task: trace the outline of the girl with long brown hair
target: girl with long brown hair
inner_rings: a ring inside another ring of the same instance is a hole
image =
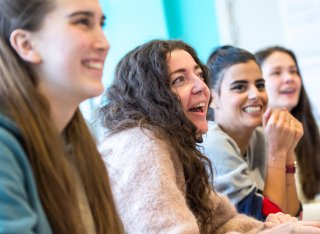
[[[281,46],[275,46],[266,48],[255,53],[258,62],[260,63],[266,83],[266,87],[269,98],[269,106],[276,107],[285,108],[303,124],[304,134],[295,150],[298,172],[296,175],[299,196],[302,202],[307,203],[313,201],[320,200],[320,138],[319,129],[312,111],[311,104],[303,84],[301,73],[296,56],[293,51]]]
[[[97,0],[1,0],[0,5],[0,200],[0,233],[59,233],[63,234],[78,233],[122,233],[122,226],[115,208],[106,171],[93,139],[79,110],[79,104],[86,99],[101,94],[103,87],[101,79],[103,65],[109,46],[101,28],[105,18]]]

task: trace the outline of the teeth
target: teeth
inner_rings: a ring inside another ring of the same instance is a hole
[[[191,108],[197,108],[206,106],[205,105],[205,103],[200,103],[196,105]]]
[[[95,69],[100,70],[103,68],[103,64],[100,62],[88,62],[84,64],[86,65],[85,66],[91,69]]]
[[[253,113],[260,112],[261,108],[262,107],[247,107],[243,110],[248,113]]]

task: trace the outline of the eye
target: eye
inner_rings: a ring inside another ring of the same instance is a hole
[[[87,27],[91,26],[91,20],[89,18],[85,17],[81,18],[80,18],[75,21],[75,24],[80,25]]]
[[[246,91],[247,87],[247,85],[243,84],[233,84],[235,85],[231,86],[231,90],[233,90],[237,92],[242,92]]]
[[[197,76],[202,80],[204,80],[204,76],[202,71],[201,71],[197,73]]]
[[[178,85],[182,83],[182,82],[186,80],[185,79],[183,76],[179,76],[179,77],[174,78],[172,82],[171,81],[171,86]]]
[[[261,91],[265,90],[265,82],[264,81],[260,81],[256,83],[256,86],[259,91]]]
[[[289,74],[296,75],[298,74],[298,70],[297,69],[293,69],[289,71],[291,73]]]
[[[105,28],[106,24],[106,19],[104,16],[101,20],[100,24],[101,28]]]
[[[272,70],[271,75],[277,76],[280,76],[281,75],[281,71],[273,71]]]

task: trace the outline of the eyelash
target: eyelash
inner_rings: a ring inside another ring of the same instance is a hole
[[[265,83],[257,83],[256,86],[259,90],[265,90]]]
[[[90,26],[90,20],[87,18],[81,18],[79,19],[74,23],[79,24],[87,26]]]
[[[178,77],[172,81],[171,85],[174,85],[183,81],[184,81],[184,77],[182,76],[180,76]]]
[[[235,90],[240,92],[245,91],[247,87],[245,86],[247,85],[240,84],[235,86],[230,88],[232,89],[230,90]],[[265,90],[265,84],[263,83],[257,83],[256,85],[257,89],[261,91]]]
[[[204,80],[204,76],[203,72],[200,72],[197,76],[201,78],[203,80]]]
[[[101,28],[105,28],[106,24],[106,21],[104,20],[103,19],[100,23]]]
[[[78,24],[88,27],[91,27],[93,25],[93,21],[92,23],[91,19],[87,18],[81,18],[74,22]],[[103,28],[106,26],[106,21],[104,20],[103,19],[100,23],[100,27]]]

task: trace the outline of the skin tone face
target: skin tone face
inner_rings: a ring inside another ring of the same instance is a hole
[[[301,78],[298,73],[297,67],[294,61],[287,53],[281,52],[274,52],[267,58],[266,58],[261,67],[263,71],[263,75],[266,80],[266,88],[269,98],[269,106],[281,108],[285,108],[290,112],[298,103],[301,87]]]
[[[252,131],[261,124],[263,114],[266,109],[268,98],[265,89],[265,82],[259,67],[253,60],[245,63],[241,63],[233,65],[226,70],[222,79],[220,90],[220,94],[214,90],[213,108],[215,109],[215,115],[216,121],[226,132],[231,133],[248,130]]]
[[[39,61],[35,61],[33,65],[40,78],[39,90],[48,98],[50,104],[53,116],[57,123],[59,129],[63,128],[71,117],[80,103],[86,99],[100,95],[103,91],[102,74],[105,59],[110,46],[103,32],[102,27],[105,19],[100,6],[98,0],[56,0],[56,7],[46,16],[40,29],[36,32],[31,33],[31,41],[33,48],[39,56]]]
[[[182,107],[184,111],[187,116],[197,128],[198,135],[199,137],[203,134],[207,132],[208,128],[208,124],[206,118],[207,111],[210,98],[210,91],[208,87],[204,82],[202,70],[189,53],[183,50],[175,50],[169,55],[168,59],[168,63],[170,74],[170,82],[172,91],[177,94],[180,98]]]

